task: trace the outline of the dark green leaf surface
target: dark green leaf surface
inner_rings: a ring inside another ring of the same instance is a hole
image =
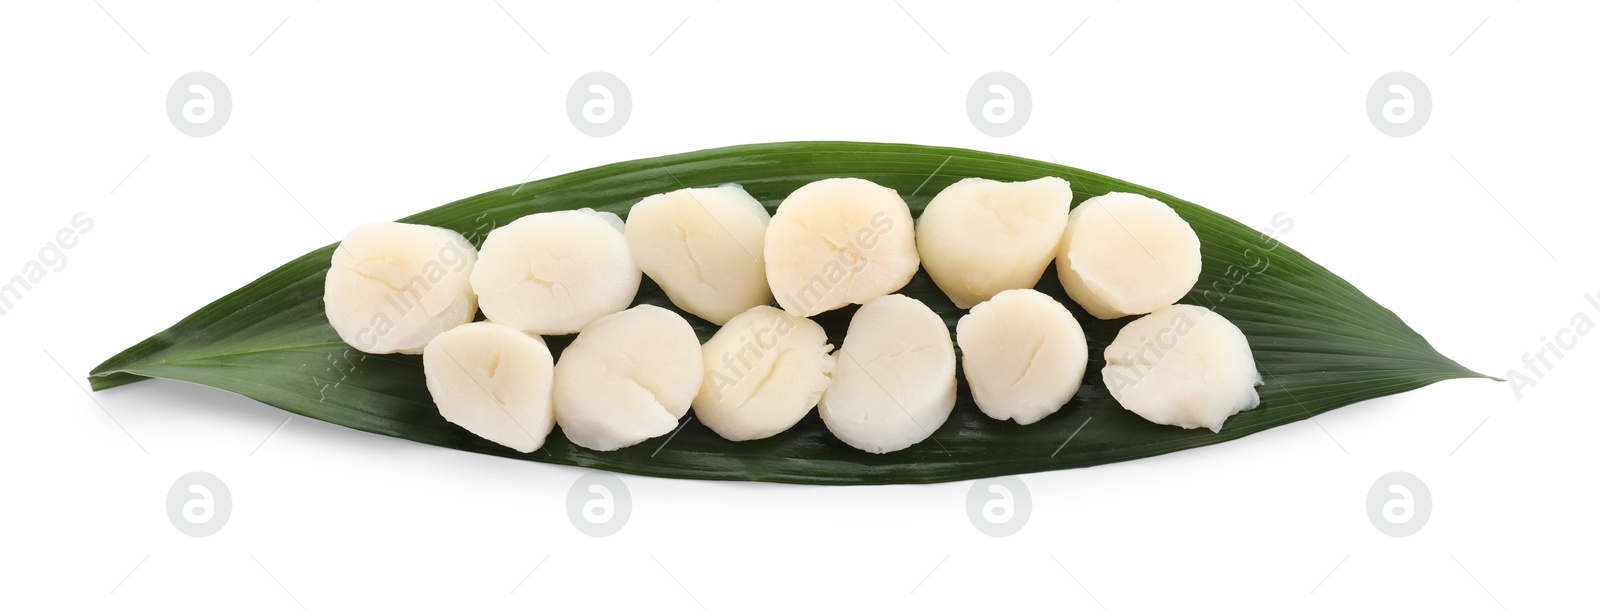
[[[479,245],[489,230],[531,213],[588,207],[626,215],[632,203],[657,192],[738,182],[771,210],[792,190],[815,179],[852,176],[874,181],[905,194],[915,216],[933,195],[957,179],[977,176],[1009,182],[1056,175],[1071,182],[1075,202],[1111,191],[1142,193],[1171,204],[1199,235],[1204,261],[1199,283],[1182,302],[1212,307],[1245,332],[1265,379],[1259,408],[1231,417],[1220,433],[1152,424],[1120,408],[1100,382],[1101,351],[1129,319],[1096,321],[1064,296],[1052,267],[1037,288],[1063,301],[1083,325],[1090,347],[1089,371],[1078,397],[1056,414],[1028,427],[992,420],[978,412],[962,379],[955,412],[931,438],[909,449],[885,455],[868,455],[832,438],[814,412],[793,429],[769,439],[734,444],[691,420],[667,443],[665,436],[615,452],[595,452],[572,445],[557,429],[541,451],[522,455],[481,439],[442,419],[425,388],[420,356],[365,355],[343,344],[325,319],[321,297],[333,244],[288,263],[103,363],[90,374],[96,391],[152,377],[188,381],[232,391],[297,414],[362,430],[467,451],[653,476],[827,484],[935,482],[1095,465],[1144,457],[1231,440],[1366,399],[1412,390],[1444,379],[1482,377],[1441,355],[1396,316],[1322,267],[1266,235],[1192,203],[1098,174],[1038,161],[962,149],[852,142],[796,142],[729,147],[619,163],[487,192],[400,220],[455,229]],[[902,292],[928,303],[952,328],[961,314],[921,271]],[[854,307],[816,317],[838,346]],[[636,301],[676,309],[647,278]],[[704,341],[716,328],[687,315]],[[550,346],[557,351],[569,341],[557,337]]]

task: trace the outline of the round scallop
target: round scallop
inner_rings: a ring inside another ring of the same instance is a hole
[[[982,412],[997,420],[1011,420],[1024,425],[1036,422],[1057,411],[1075,395],[1081,385],[1088,359],[1087,343],[1080,325],[1063,305],[1051,297],[1031,289],[1005,290],[975,307],[957,323],[957,341],[961,348],[963,371],[975,401]]]
[[[429,341],[444,331],[471,322],[479,305],[468,281],[479,255],[470,242],[454,231],[432,226],[387,222],[360,226],[351,231],[334,251],[325,281],[324,306],[329,323],[345,342],[362,352],[420,354]]]
[[[553,358],[543,340],[537,336],[489,322],[478,322],[457,327],[441,334],[427,345],[422,356],[427,387],[441,415],[446,419],[485,439],[524,453],[535,451],[541,447],[554,426],[552,403]]]
[[[1059,278],[1069,296],[1089,313],[1100,319],[1111,319],[1150,312],[1176,302],[1191,290],[1197,281],[1201,267],[1199,240],[1192,228],[1167,205],[1155,199],[1131,193],[1110,193],[1084,201],[1070,213],[1057,260]]]
[[[765,272],[764,236],[771,217],[761,204],[736,183],[713,188],[688,188],[647,197],[632,207],[625,224],[625,237],[634,260],[643,273],[659,284],[674,305],[719,326],[754,306],[768,304],[772,299]]]
[[[688,322],[676,312],[650,305],[643,305],[605,316],[587,325],[562,353],[555,366],[553,399],[556,420],[570,441],[592,450],[609,451],[625,447],[674,431],[701,386],[703,370],[699,340]]]
[[[491,231],[485,240],[470,280],[486,318],[497,323],[542,335],[573,334],[600,317],[626,309],[636,295],[642,278],[623,236],[623,222],[613,213],[584,209],[531,214]]]
[[[808,317],[848,305],[867,302],[905,287],[919,267],[913,222],[906,202],[893,190],[859,178],[832,178],[809,183],[795,190],[780,204],[767,230],[764,247],[768,283],[780,307],[793,314]]]
[[[1216,312],[1193,305],[1171,305],[1128,323],[1107,347],[1102,375],[1109,392],[1123,407],[1154,423],[1220,431],[1227,417],[1258,406],[1260,400],[1255,387],[1263,384],[1246,337],[1235,325]]]
[[[1073,194],[1068,182],[1058,177],[1046,177],[1024,182],[1003,182],[980,178],[965,178],[943,189],[928,204],[916,222],[916,243],[922,264],[937,286],[959,307],[967,310],[1005,290],[1034,287],[1056,255],[1067,222]]]
[[[842,441],[864,451],[880,454],[904,449],[926,439],[945,422],[954,407],[956,396],[956,360],[949,332],[942,319],[921,302],[896,293],[869,301],[853,315],[838,355],[838,366],[819,404],[819,412],[827,428]]]
[[[696,418],[726,440],[740,441],[767,438],[792,427],[815,406],[828,385],[837,364],[824,329],[814,321],[763,304],[732,318],[702,346],[704,381],[692,405]]]

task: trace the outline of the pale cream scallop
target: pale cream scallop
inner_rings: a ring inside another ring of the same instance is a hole
[[[922,264],[935,283],[959,308],[968,309],[1007,289],[1034,288],[1057,253],[1067,222],[1073,194],[1068,182],[1058,177],[1046,177],[1024,182],[1003,182],[979,178],[965,178],[943,189],[927,205],[917,221],[916,242]]]
[[[471,322],[479,305],[468,281],[479,255],[470,242],[454,231],[434,226],[386,222],[360,226],[351,231],[334,251],[325,280],[324,303],[328,322],[345,342],[363,352],[420,354],[429,341],[444,331]]]
[[[808,317],[848,305],[866,302],[905,287],[919,267],[913,222],[906,202],[893,190],[859,178],[832,178],[809,183],[795,190],[779,205],[766,234],[764,247],[767,279],[779,306],[792,314]]]
[[[1036,422],[1057,411],[1077,393],[1084,375],[1088,358],[1087,342],[1080,325],[1063,305],[1052,297],[1031,289],[1005,290],[975,307],[957,323],[957,340],[962,352],[962,368],[975,401],[982,412],[997,420],[1011,420],[1024,425]]]
[[[1126,193],[1110,193],[1084,201],[1071,211],[1056,262],[1059,278],[1069,296],[1089,313],[1100,319],[1111,319],[1150,312],[1176,302],[1191,290],[1197,281],[1201,267],[1199,240],[1192,228],[1165,203],[1141,195]]]
[[[836,366],[836,361],[824,330],[814,321],[763,304],[732,318],[702,346],[705,379],[692,405],[698,420],[723,438],[738,441],[766,438],[788,429],[810,412],[828,385]]]
[[[948,419],[956,400],[956,360],[949,332],[942,319],[922,302],[893,293],[867,302],[853,316],[838,355],[838,367],[818,406],[822,420],[834,435],[851,446],[874,454],[902,450],[926,439]]]
[[[714,188],[688,188],[646,197],[630,209],[625,227],[625,236],[636,265],[659,285],[677,307],[720,326],[752,307],[769,303],[773,298],[765,276],[764,237],[771,216],[761,204],[737,184],[729,184]]]
[[[652,305],[642,305],[603,317],[587,325],[564,351],[555,365],[553,400],[556,421],[570,441],[592,450],[611,451],[671,432],[689,408],[701,385],[703,373],[700,345],[693,329],[680,314]]]
[[[642,273],[635,264],[624,237],[622,221],[613,213],[582,209],[531,214],[491,231],[484,242],[470,282],[486,318],[497,323],[544,335],[574,334],[596,318],[628,308],[639,288]]]
[[[1257,406],[1261,402],[1255,387],[1263,384],[1246,337],[1235,325],[1216,312],[1193,305],[1171,305],[1126,324],[1105,350],[1106,365],[1101,374],[1108,390],[1123,407],[1154,423],[1219,431],[1228,417]]]
[[[448,420],[483,438],[524,453],[540,449],[554,425],[552,402],[553,358],[541,337],[489,322],[478,322],[457,327],[439,335],[426,346],[422,357],[427,387],[441,415]]]

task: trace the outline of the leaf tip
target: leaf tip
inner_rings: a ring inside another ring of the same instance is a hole
[[[102,371],[96,368],[87,378],[91,391],[100,391],[148,379],[146,376],[120,371]]]

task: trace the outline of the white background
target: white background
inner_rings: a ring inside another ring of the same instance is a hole
[[[1314,0],[1235,3],[1117,2],[944,4],[913,0],[827,3],[661,2],[638,6],[507,0],[422,6],[328,2],[162,4],[79,0],[0,6],[0,74],[6,84],[0,128],[0,281],[18,273],[77,211],[95,222],[67,259],[0,320],[0,367],[8,394],[0,450],[8,490],[0,507],[0,606],[333,608],[359,605],[521,607],[574,603],[684,608],[1042,605],[1112,609],[1186,606],[1539,608],[1583,606],[1596,570],[1595,377],[1600,337],[1581,336],[1519,400],[1510,384],[1459,380],[1360,404],[1224,445],[1091,469],[1026,475],[1033,515],[1017,536],[983,536],[966,517],[968,483],[847,489],[626,478],[634,513],[616,536],[583,536],[565,516],[567,490],[584,471],[457,452],[341,429],[211,389],[157,380],[87,397],[84,376],[95,364],[231,290],[364,222],[390,219],[493,188],[619,160],[740,143],[813,138],[953,145],[1059,161],[1161,189],[1263,228],[1280,211],[1294,220],[1283,240],[1362,288],[1467,367],[1503,377],[1581,314],[1600,320],[1583,295],[1600,291],[1593,169],[1598,163],[1595,6],[1552,2],[1343,3]],[[633,93],[633,117],[616,136],[582,136],[566,118],[565,92],[577,76],[599,69],[619,76]],[[168,486],[191,470],[216,473],[233,492],[233,515],[218,534],[200,539],[179,534],[164,513]],[[1021,77],[1035,102],[1029,123],[1006,139],[982,135],[966,118],[966,91],[978,76],[998,69]],[[1380,75],[1399,70],[1420,76],[1433,94],[1433,115],[1416,136],[1383,136],[1366,118],[1366,91]],[[216,136],[186,137],[165,116],[167,88],[192,70],[217,74],[233,93],[233,116]],[[1366,492],[1380,474],[1413,472],[1432,490],[1433,516],[1416,536],[1389,538],[1367,520]]]

